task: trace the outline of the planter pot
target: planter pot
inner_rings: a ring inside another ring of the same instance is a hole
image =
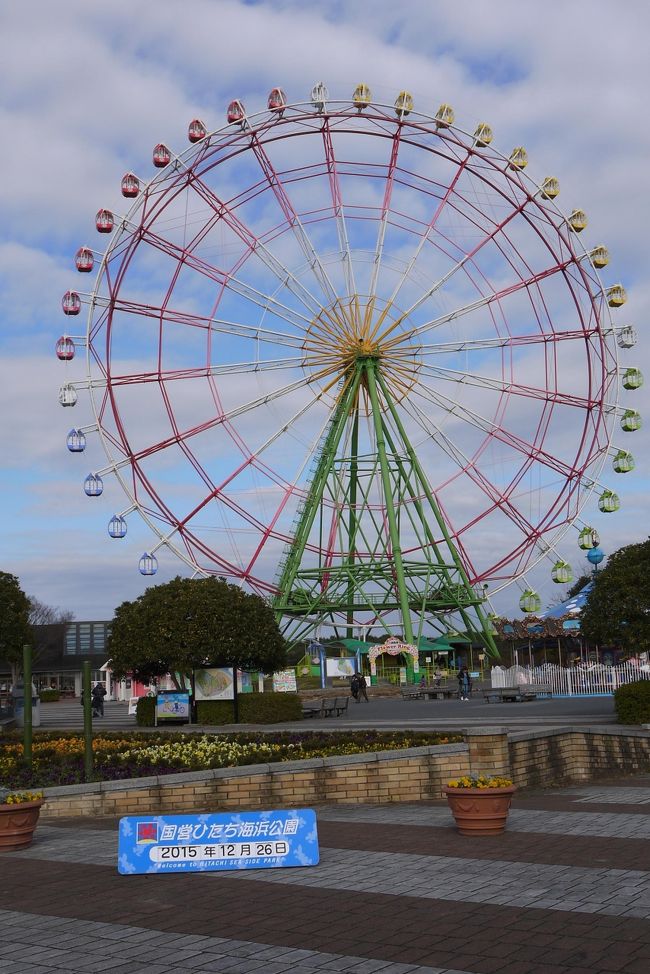
[[[504,832],[511,801],[517,786],[513,786],[498,788],[444,788],[448,803],[457,825],[458,831],[461,835],[476,836],[498,835]]]
[[[30,846],[44,800],[40,800],[18,804],[0,804],[0,852],[21,849]]]

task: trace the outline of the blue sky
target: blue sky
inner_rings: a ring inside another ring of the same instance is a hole
[[[91,423],[88,401],[65,411],[55,401],[64,370],[53,354],[54,342],[66,328],[59,302],[65,289],[79,285],[72,258],[79,245],[100,246],[92,221],[99,206],[124,211],[118,183],[127,169],[149,176],[151,147],[159,141],[184,150],[188,121],[200,116],[211,130],[222,125],[230,98],[241,97],[251,111],[264,108],[269,88],[281,84],[291,101],[304,101],[315,81],[324,79],[335,97],[347,98],[360,80],[370,84],[377,99],[391,104],[399,88],[408,88],[424,111],[434,111],[442,100],[453,104],[458,122],[468,130],[483,118],[492,124],[499,149],[525,144],[535,178],[554,173],[561,181],[561,209],[583,208],[589,216],[588,241],[607,244],[612,258],[602,280],[626,285],[629,300],[621,315],[639,330],[639,343],[624,360],[650,372],[646,332],[650,308],[647,258],[649,129],[646,122],[649,69],[645,43],[650,13],[644,0],[629,0],[615,11],[602,0],[568,2],[551,13],[508,0],[497,3],[431,1],[355,3],[244,2],[199,0],[96,4],[65,0],[51,6],[31,0],[4,6],[0,36],[0,127],[4,149],[0,197],[0,392],[2,411],[2,569],[17,574],[26,590],[43,601],[73,611],[78,619],[108,618],[116,604],[141,592],[146,582],[137,571],[138,556],[152,545],[150,529],[132,518],[127,539],[117,544],[107,538],[106,523],[113,512],[129,506],[118,485],[109,480],[103,497],[89,502],[80,487],[87,471],[103,464],[98,442],[80,457],[67,453],[64,439],[70,426]],[[635,473],[607,480],[621,496],[618,514],[585,516],[599,530],[606,552],[647,534],[649,465],[646,430],[621,444],[636,454]],[[184,566],[165,552],[156,582],[185,571]],[[533,580],[546,602],[556,595],[545,568]],[[499,597],[498,609],[513,613],[519,594],[514,587]],[[561,552],[579,570],[582,558],[573,541]],[[646,387],[629,403],[649,415]]]

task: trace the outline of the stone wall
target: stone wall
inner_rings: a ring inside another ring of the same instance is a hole
[[[305,806],[326,802],[354,803],[363,802],[380,803],[439,799],[447,779],[470,772],[470,752],[467,744],[451,744],[363,754],[241,767],[45,789],[46,800],[41,816],[118,815],[163,812],[204,811]]]
[[[611,726],[613,727],[570,728],[511,734],[508,743],[511,772],[510,776],[519,787],[534,787],[559,783],[582,782],[610,774],[623,773],[636,773],[650,770],[650,733],[646,730]]]
[[[465,733],[466,743],[213,770],[45,789],[46,802],[41,813],[45,817],[163,813],[305,806],[323,803],[383,803],[440,799],[447,780],[471,773],[485,773],[510,777],[522,788],[579,782],[621,772],[632,773],[650,770],[650,731],[609,726],[600,728],[568,728],[509,734],[505,728],[473,729]]]

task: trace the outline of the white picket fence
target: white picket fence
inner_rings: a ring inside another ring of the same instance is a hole
[[[513,687],[521,684],[536,685],[540,684],[551,685],[552,696],[597,695],[612,694],[618,686],[643,679],[650,679],[650,664],[644,662],[638,663],[630,661],[611,667],[603,664],[576,665],[571,668],[561,667],[555,664],[545,664],[533,667],[523,666],[514,666],[507,668],[496,667],[491,670],[491,687]]]

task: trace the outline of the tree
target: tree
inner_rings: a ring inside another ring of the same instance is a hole
[[[129,672],[144,680],[169,673],[178,687],[184,683],[184,676],[203,666],[229,666],[269,673],[281,668],[286,663],[286,646],[270,606],[258,596],[249,594],[220,578],[188,579],[177,577],[168,583],[151,587],[133,602],[124,602],[116,609],[108,644],[112,670],[119,679]]]
[[[12,678],[12,683],[16,683],[22,669],[23,647],[26,643],[31,645],[33,641],[32,631],[29,622],[29,608],[30,604],[28,596],[24,593],[16,576],[0,571],[0,657],[8,662],[11,668]]]
[[[623,547],[610,556],[606,567],[594,574],[594,584],[581,615],[581,632],[590,640],[597,644],[618,645],[629,654],[650,650],[650,539],[644,542]]]

